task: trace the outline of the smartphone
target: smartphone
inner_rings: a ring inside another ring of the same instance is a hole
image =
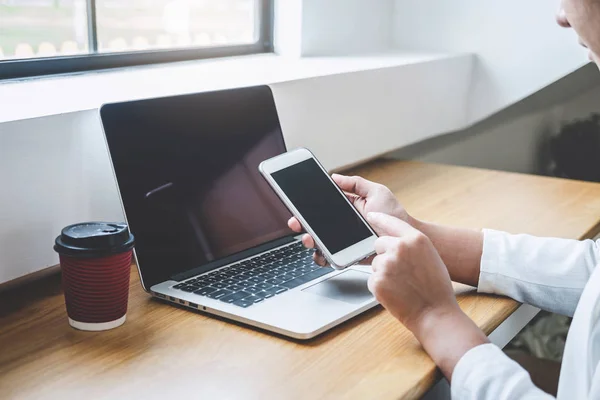
[[[314,239],[317,245],[331,265],[337,269],[345,269],[374,254],[374,245],[377,235],[348,199],[342,190],[338,187],[312,153],[308,149],[300,148],[262,162],[258,167],[261,173],[291,212],[301,223],[303,227]]]

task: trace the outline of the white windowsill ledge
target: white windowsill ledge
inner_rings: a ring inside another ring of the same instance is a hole
[[[79,74],[0,82],[0,123],[99,108],[104,103],[156,97],[273,83],[337,74],[415,64],[454,58],[457,54],[406,53],[387,53],[359,56],[302,58],[303,59],[288,58],[271,54],[185,62]]]

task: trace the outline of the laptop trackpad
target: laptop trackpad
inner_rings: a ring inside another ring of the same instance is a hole
[[[373,299],[373,296],[368,289],[367,284],[370,273],[349,270],[345,272],[327,280],[305,289],[302,291],[352,304],[360,304]]]

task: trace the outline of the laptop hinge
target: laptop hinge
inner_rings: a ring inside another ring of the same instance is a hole
[[[204,265],[172,276],[170,279],[176,281],[182,281],[190,278],[210,271],[221,267],[253,256],[264,252],[276,247],[279,247],[292,242],[295,240],[296,234],[271,241],[244,251],[237,253],[228,257],[220,259]]]

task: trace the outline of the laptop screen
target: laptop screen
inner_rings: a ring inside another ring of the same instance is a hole
[[[266,86],[105,105],[101,110],[102,122],[129,226],[136,239],[136,252],[142,277],[146,288],[167,280],[172,276],[291,234],[286,222],[291,215],[259,173],[258,166],[262,161],[286,151],[272,92]]]

